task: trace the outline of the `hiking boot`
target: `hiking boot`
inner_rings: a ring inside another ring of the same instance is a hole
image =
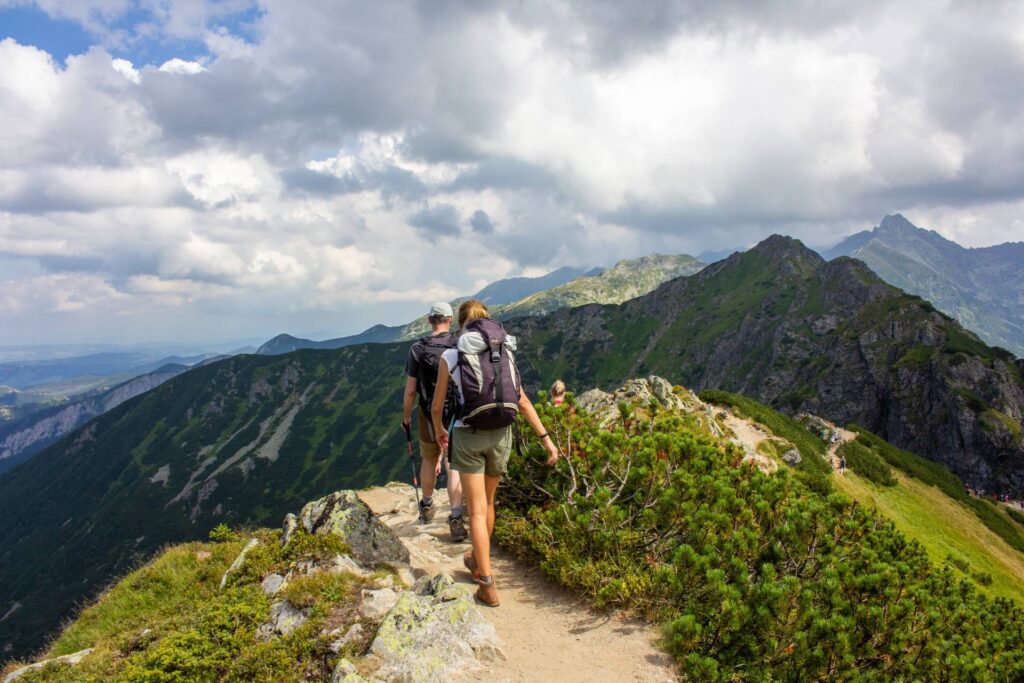
[[[471,548],[463,556],[464,565],[471,574],[475,581],[480,579],[479,569]]]
[[[453,542],[461,542],[466,539],[467,534],[462,516],[456,517],[449,517],[449,523],[450,531]]]
[[[500,605],[500,600],[494,582],[493,577],[481,577],[478,581],[479,586],[475,594],[477,600],[486,606],[491,607],[496,607]]]
[[[435,512],[432,502],[430,505],[424,505],[421,500],[419,507],[419,519],[421,523],[427,523],[434,519]]]

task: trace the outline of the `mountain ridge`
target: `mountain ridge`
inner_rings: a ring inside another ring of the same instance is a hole
[[[937,232],[917,227],[899,213],[885,217],[875,229],[853,234],[834,247],[822,252],[825,257],[850,256],[863,261],[885,281],[910,293],[924,297],[940,310],[952,316],[990,344],[1004,347],[1019,355],[1024,355],[1024,257],[1024,242],[1011,242],[985,247],[967,248],[945,238]]]
[[[397,422],[407,344],[363,344],[334,350],[303,350],[280,356],[238,356],[187,372],[101,416],[0,479],[0,496],[14,513],[0,530],[0,563],[12,568],[12,578],[0,586],[0,610],[16,600],[33,606],[0,623],[0,639],[22,648],[52,627],[54,617],[110,573],[172,540],[195,538],[216,524],[263,524],[302,504],[314,490],[354,488],[403,478],[408,465]],[[749,251],[735,254],[693,275],[670,280],[644,296],[619,304],[591,304],[508,321],[509,330],[520,338],[519,364],[528,387],[536,389],[561,376],[572,388],[617,386],[625,377],[657,374],[695,388],[716,387],[749,394],[792,412],[805,409],[843,424],[855,421],[904,447],[947,462],[970,481],[1021,491],[1020,414],[1024,393],[1020,370],[1004,352],[989,348],[926,302],[885,284],[861,262],[846,257],[828,263],[795,240],[776,235]]]

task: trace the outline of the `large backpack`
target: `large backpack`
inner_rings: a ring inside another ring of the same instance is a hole
[[[465,326],[464,333],[475,331],[481,335],[487,346],[481,353],[468,353],[459,348],[458,359],[463,402],[459,410],[461,421],[468,426],[484,429],[497,429],[513,424],[519,412],[520,379],[513,354],[505,344],[506,332],[499,322],[488,319],[475,319]]]
[[[457,347],[457,336],[442,336],[440,337],[424,337],[419,342],[424,349],[419,360],[417,382],[419,390],[419,404],[424,411],[426,415],[430,416],[438,376],[441,357],[444,351]],[[456,408],[456,396],[453,385],[449,381],[447,394],[445,398],[443,417],[443,424],[447,425]]]

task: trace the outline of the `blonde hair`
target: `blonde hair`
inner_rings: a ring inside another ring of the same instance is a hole
[[[555,381],[552,385],[550,389],[550,396],[560,396],[565,395],[566,387],[563,381],[559,379]]]
[[[487,306],[481,301],[475,299],[471,299],[463,302],[459,307],[458,312],[458,318],[459,328],[463,329],[467,323],[480,318],[489,319],[490,317]]]

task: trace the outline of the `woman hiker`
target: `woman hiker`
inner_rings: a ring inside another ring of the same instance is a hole
[[[542,442],[549,455],[547,464],[554,465],[560,453],[545,429],[530,400],[522,389],[514,358],[515,338],[506,335],[500,323],[491,320],[486,306],[478,300],[470,300],[461,304],[458,310],[460,336],[457,348],[442,353],[431,413],[440,450],[447,451],[451,442],[450,463],[452,470],[459,472],[469,514],[472,549],[464,555],[464,562],[479,585],[475,597],[486,606],[497,607],[500,603],[490,564],[490,538],[493,531],[495,494],[501,477],[505,472],[513,442],[512,425],[520,412]],[[442,422],[443,400],[450,382],[454,385],[461,418],[455,421],[451,439]]]
[[[566,386],[562,380],[558,379],[551,386],[549,395],[551,403],[555,406],[561,406],[564,402],[566,390]]]

